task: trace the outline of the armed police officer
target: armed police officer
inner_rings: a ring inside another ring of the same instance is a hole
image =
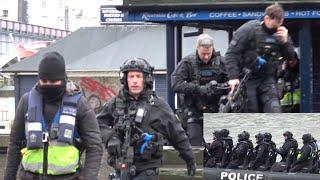
[[[311,168],[310,173],[314,173],[319,174],[319,167],[320,163],[319,150],[317,142],[317,141],[312,135],[310,146],[311,144],[311,146],[313,150],[312,156],[313,160],[312,170]]]
[[[276,150],[276,145],[274,141],[272,141],[272,134],[268,132],[267,132],[265,133],[264,134],[264,141],[268,146],[268,154],[265,166],[265,170],[269,170],[271,167],[276,161],[277,154],[276,152],[277,148]]]
[[[23,95],[17,107],[16,114],[11,131],[4,179],[9,180],[15,180],[18,168],[20,167],[19,177],[23,180],[62,179],[97,179],[102,153],[102,145],[99,127],[93,110],[87,101],[81,94],[80,88],[67,79],[64,59],[58,52],[50,52],[45,54],[40,63],[38,72],[39,80],[35,86],[27,93]],[[83,151],[86,151],[84,164],[82,165],[80,158]]]
[[[249,79],[246,84],[246,89],[248,101],[247,106],[248,112],[281,112],[280,104],[276,86],[276,71],[281,57],[288,59],[293,59],[294,55],[293,45],[288,35],[288,30],[282,25],[284,18],[284,11],[280,5],[276,4],[267,7],[262,22],[255,20],[249,21],[243,25],[235,32],[226,54],[226,60],[225,65],[228,75],[232,92],[240,82],[242,68],[247,68],[251,70],[251,74]]]
[[[213,40],[208,34],[203,34],[198,37],[196,52],[183,58],[172,74],[172,87],[175,93],[179,93],[180,101],[181,106],[179,110],[181,112],[183,119],[187,124],[187,133],[192,145],[202,145],[203,113],[207,113],[218,112],[218,105],[221,95],[226,94],[228,91],[217,88],[217,83],[222,83],[226,82],[226,75],[224,72],[223,62],[219,52],[214,50]]]
[[[238,142],[235,148],[233,149],[232,153],[231,160],[227,167],[229,169],[246,169],[247,164],[248,166],[249,159],[249,155],[251,154],[253,147],[252,141],[248,138],[250,138],[250,134],[246,131],[241,132],[243,133],[238,134]]]
[[[223,129],[219,132],[221,132],[221,138],[223,143],[223,147],[224,151],[221,162],[221,167],[225,168],[228,164],[230,161],[232,151],[233,147],[233,141],[231,136],[229,136],[229,130],[227,129]]]
[[[312,169],[313,163],[313,158],[314,160],[313,154],[314,154],[316,150],[312,144],[313,142],[311,134],[305,134],[302,136],[303,144],[303,145],[298,155],[296,160],[293,164],[291,170],[290,168],[290,172],[308,172]]]
[[[224,148],[222,139],[222,135],[221,131],[214,131],[213,134],[213,139],[211,143],[208,148],[209,153],[211,156],[207,163],[206,162],[205,167],[210,167],[208,168],[216,167],[219,162],[219,164],[221,163],[224,152]]]
[[[277,148],[277,153],[281,155],[282,159],[281,162],[286,162],[288,157],[288,153],[290,152],[290,149],[294,155],[298,147],[298,143],[297,143],[296,139],[293,138],[293,134],[289,131],[287,131],[283,133],[283,134],[285,141],[283,145],[278,150]],[[289,161],[293,162],[293,158]]]
[[[255,135],[256,140],[256,144],[257,144],[255,148],[254,147],[254,152],[252,158],[252,159],[249,165],[249,169],[256,170],[264,170],[259,166],[265,165],[268,157],[268,144],[264,142],[264,134],[260,133],[259,133]]]
[[[153,69],[146,60],[139,58],[132,58],[125,61],[120,70],[120,81],[123,85],[119,91],[119,94],[108,101],[104,106],[102,111],[97,117],[100,127],[103,141],[106,145],[109,156],[108,163],[116,169],[115,178],[126,179],[157,179],[158,175],[158,169],[162,164],[162,158],[163,138],[167,139],[180,153],[180,157],[186,161],[189,176],[195,174],[195,161],[191,146],[181,124],[177,121],[175,116],[167,103],[161,99],[157,97],[153,89],[153,84],[154,78],[153,73]]]
[[[282,158],[280,162],[278,162],[274,163],[270,170],[273,172],[288,172],[290,169],[296,157],[297,153],[298,144],[296,140],[293,138],[293,134],[289,131],[285,131],[283,134],[285,141],[281,148],[276,149],[276,151],[281,157]]]

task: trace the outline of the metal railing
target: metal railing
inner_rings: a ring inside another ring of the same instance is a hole
[[[59,39],[64,37],[70,34],[71,32],[69,31],[58,29],[46,27],[19,22],[0,19],[0,31],[13,32],[21,34],[31,35],[48,37],[56,39]]]

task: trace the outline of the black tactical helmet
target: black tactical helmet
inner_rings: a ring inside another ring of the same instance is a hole
[[[307,133],[309,134],[304,134],[302,137],[303,143],[307,143],[311,142],[312,138],[311,134]]]
[[[126,89],[127,87],[127,73],[130,71],[136,71],[143,72],[144,76],[145,83],[145,87],[152,89],[154,80],[153,73],[154,67],[151,66],[145,59],[139,58],[129,58],[131,59],[127,59],[120,68],[120,82],[125,85]]]
[[[267,132],[265,133],[264,134],[264,139],[267,141],[271,141],[272,137],[272,134]]]
[[[212,134],[218,139],[220,139],[222,136],[221,131],[215,130]]]
[[[287,136],[288,138],[292,138],[293,136],[293,134],[289,131],[285,131],[283,134],[283,136]]]
[[[225,129],[223,129],[219,132],[221,132],[221,136],[224,137],[228,137],[229,133],[229,130]]]
[[[262,142],[264,138],[264,135],[261,133],[259,133],[255,135],[256,141],[257,142]]]
[[[244,140],[248,140],[250,138],[250,134],[246,131],[241,132],[243,133],[238,134],[238,137],[239,141]]]

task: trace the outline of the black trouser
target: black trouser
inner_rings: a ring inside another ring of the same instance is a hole
[[[265,165],[265,162],[261,161],[257,161],[259,162],[254,163],[252,167],[249,169],[256,170],[261,170],[260,167],[261,166]]]
[[[271,172],[286,172],[288,168],[286,162],[276,162],[276,164],[275,162],[271,168]]]
[[[249,113],[256,113],[260,112],[269,113],[281,113],[281,109],[280,102],[277,90],[275,78],[270,76],[271,77],[261,77],[254,79],[249,79],[246,84],[247,98],[248,98],[247,107]]]
[[[227,169],[238,169],[239,166],[243,164],[243,161],[238,160],[234,160],[232,161],[228,164]]]
[[[202,145],[203,137],[203,124],[200,122],[194,121],[196,122],[188,122],[187,125],[187,134],[191,145],[194,146],[200,146]]]
[[[290,172],[301,172],[308,173],[312,168],[312,161],[308,161],[306,162],[294,165],[290,170]],[[307,169],[304,169],[305,168]]]
[[[211,168],[216,167],[216,162],[215,158],[211,158],[206,162],[205,167]]]

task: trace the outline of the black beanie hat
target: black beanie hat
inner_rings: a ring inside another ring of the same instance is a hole
[[[65,66],[65,62],[63,57],[57,52],[49,52],[45,54],[39,65],[38,72],[39,79],[54,80],[62,80],[66,78]]]

